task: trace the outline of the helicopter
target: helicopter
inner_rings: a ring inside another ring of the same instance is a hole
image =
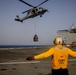
[[[32,7],[32,8],[23,12],[22,13],[22,14],[27,13],[26,16],[25,16],[22,18],[21,18],[17,15],[15,19],[15,21],[18,21],[23,23],[23,21],[30,18],[33,18],[37,16],[43,17],[42,16],[45,12],[49,12],[47,11],[49,10],[41,7],[38,7],[43,4],[49,0],[46,0],[38,5],[36,6],[34,6],[22,0],[18,0],[21,2],[31,7]]]

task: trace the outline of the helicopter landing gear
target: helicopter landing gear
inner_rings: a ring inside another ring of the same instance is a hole
[[[42,17],[42,15],[39,16]]]

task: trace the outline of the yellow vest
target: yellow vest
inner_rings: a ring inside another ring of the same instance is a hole
[[[47,51],[38,55],[34,56],[34,59],[39,59],[46,58],[52,55],[52,67],[53,69],[57,69],[62,68],[63,69],[67,68],[68,60],[68,55],[70,55],[74,57],[76,57],[76,52],[72,51],[71,49],[67,48],[64,46],[60,45],[56,45],[56,46],[51,48]]]

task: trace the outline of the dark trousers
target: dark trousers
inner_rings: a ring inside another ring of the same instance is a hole
[[[52,69],[52,75],[70,75],[68,73],[68,69],[60,69],[62,68],[59,69],[55,70],[57,69]]]

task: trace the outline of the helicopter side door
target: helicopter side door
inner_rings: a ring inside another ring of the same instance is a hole
[[[34,15],[36,14],[36,10],[34,9],[32,9],[31,14]]]

